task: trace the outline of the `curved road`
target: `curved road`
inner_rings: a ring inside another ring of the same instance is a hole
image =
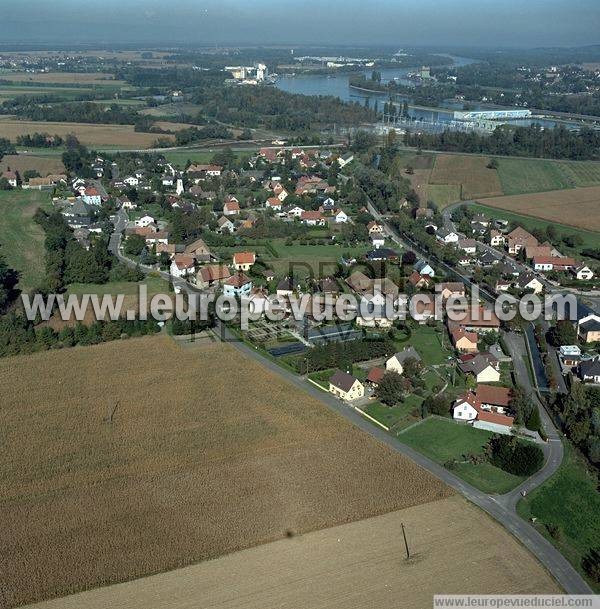
[[[517,515],[516,506],[523,491],[529,492],[547,480],[561,465],[563,448],[558,432],[544,409],[539,410],[549,438],[545,448],[546,461],[542,469],[511,492],[498,496],[485,494],[456,476],[448,470],[404,444],[396,437],[375,426],[341,401],[309,384],[299,376],[283,368],[240,341],[218,320],[215,332],[221,340],[230,344],[243,354],[254,359],[274,373],[321,402],[331,410],[341,415],[354,425],[389,447],[412,460],[460,493],[467,499],[481,508],[507,529],[530,550],[555,578],[568,594],[592,594],[592,590],[578,573],[556,548],[529,524]],[[127,264],[135,264],[120,253],[121,236],[126,226],[127,216],[121,209],[117,214],[114,231],[109,242],[109,250]],[[178,281],[189,294],[201,291],[184,281]],[[143,272],[149,272],[148,268],[142,268]]]

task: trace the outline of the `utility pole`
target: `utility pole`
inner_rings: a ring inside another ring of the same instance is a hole
[[[405,546],[406,556],[407,561],[410,557],[409,546],[408,546],[406,534],[404,525],[402,522],[401,525],[403,536]]]

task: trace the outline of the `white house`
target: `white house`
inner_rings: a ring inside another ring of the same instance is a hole
[[[370,237],[372,244],[375,249],[377,249],[384,246],[385,244],[385,238],[382,234],[378,233],[373,233]]]
[[[436,234],[436,239],[440,241],[445,244],[456,243],[459,241],[459,236],[456,232],[446,229],[440,229]]]
[[[341,169],[342,168],[343,168],[354,160],[354,157],[352,153],[347,153],[337,158],[337,161]]]
[[[145,215],[140,218],[136,220],[135,221],[135,226],[137,227],[141,227],[143,228],[155,223],[155,219],[151,216],[149,215]]]
[[[251,292],[253,286],[251,279],[246,276],[243,272],[238,272],[223,283],[223,293],[227,296],[248,296]]]
[[[589,280],[593,279],[594,275],[593,271],[586,265],[581,265],[572,270],[573,275],[579,280]]]
[[[473,421],[477,418],[478,412],[477,405],[478,407],[478,401],[473,393],[470,392],[458,397],[453,406],[453,418],[462,421]]]
[[[195,270],[195,262],[193,257],[183,254],[176,254],[171,262],[170,273],[173,277],[181,278],[193,274]]]
[[[427,275],[430,277],[434,277],[435,273],[434,269],[424,260],[420,260],[413,267],[419,274],[423,275]]]
[[[334,215],[335,223],[347,223],[348,221],[348,217],[346,213],[341,209],[339,209],[334,211]]]
[[[91,205],[97,206],[101,205],[101,197],[99,191],[94,187],[86,187],[82,195],[82,199],[86,204]]]
[[[301,207],[297,205],[295,205],[285,209],[286,214],[290,218],[300,218],[302,214],[305,210]]]
[[[226,216],[239,215],[240,211],[240,206],[237,200],[230,199],[224,203],[223,210],[223,214]]]
[[[128,176],[123,179],[124,183],[131,187],[135,187],[139,185],[140,179],[134,176]]]

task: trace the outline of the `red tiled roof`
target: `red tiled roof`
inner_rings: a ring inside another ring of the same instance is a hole
[[[256,256],[254,252],[238,252],[234,254],[233,259],[234,264],[254,264]]]
[[[476,395],[481,404],[488,404],[497,406],[508,407],[511,399],[511,390],[508,388],[481,384],[477,386]]]
[[[370,370],[366,380],[375,384],[378,384],[382,379],[386,372],[386,370],[379,367],[375,367]]]

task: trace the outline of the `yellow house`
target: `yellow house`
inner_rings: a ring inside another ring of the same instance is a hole
[[[238,271],[248,271],[255,264],[256,257],[254,252],[236,252],[233,257],[233,262],[234,268]]]
[[[357,379],[351,375],[340,370],[336,370],[329,382],[329,391],[336,396],[342,399],[350,401],[360,398],[364,396],[364,385]]]

